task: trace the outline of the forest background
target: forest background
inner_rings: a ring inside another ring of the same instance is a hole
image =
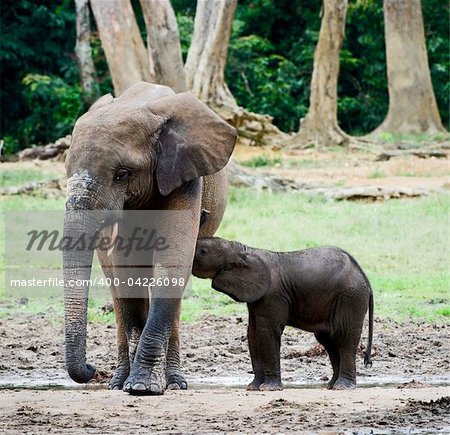
[[[75,25],[76,15],[74,1],[19,0],[1,3],[1,19],[2,37],[0,41],[1,81],[1,127],[0,136],[4,141],[4,152],[8,154],[33,145],[44,144],[70,133],[74,120],[88,108],[83,96],[75,53],[76,32]],[[321,20],[321,2],[310,0],[239,0],[233,24],[226,70],[226,82],[238,104],[253,112],[272,115],[275,125],[285,132],[298,131],[299,121],[308,111],[314,50],[318,39]],[[357,136],[369,133],[381,124],[388,110],[388,93],[383,12],[383,1],[356,0],[349,3],[346,22],[346,32],[340,56],[340,71],[338,85],[338,119],[340,127],[349,134]],[[427,0],[422,2],[426,41],[431,77],[442,123],[449,130],[449,7],[441,0]],[[187,55],[193,31],[196,2],[191,0],[171,0],[177,18],[184,60]],[[97,75],[96,86],[98,95],[114,91],[94,19],[91,17],[91,47]],[[144,41],[146,36],[144,19],[138,0],[132,0],[133,7]]]

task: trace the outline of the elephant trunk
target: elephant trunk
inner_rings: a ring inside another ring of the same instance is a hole
[[[95,371],[94,367],[86,363],[86,343],[87,321],[87,312],[89,285],[93,256],[93,249],[87,244],[83,245],[76,241],[87,240],[96,232],[96,224],[88,219],[87,212],[66,211],[64,226],[64,240],[71,240],[71,246],[66,245],[63,255],[64,292],[65,306],[65,330],[66,364],[69,375],[76,383],[86,383],[93,378]]]

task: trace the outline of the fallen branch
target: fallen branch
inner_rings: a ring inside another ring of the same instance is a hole
[[[37,195],[41,196],[45,198],[60,198],[65,197],[66,185],[66,181],[62,179],[54,179],[46,181],[38,182],[33,182],[20,186],[5,187],[0,189],[0,196],[13,195]]]
[[[298,190],[298,184],[292,180],[262,173],[248,170],[239,165],[232,159],[230,159],[227,168],[228,179],[230,184],[237,187],[242,187],[253,188],[258,190],[281,191]]]
[[[388,187],[380,186],[362,186],[360,187],[354,187],[334,189],[328,189],[321,192],[326,196],[337,201],[346,200],[369,200],[374,201],[392,199],[407,198],[418,197],[426,195],[431,191],[425,188]]]
[[[214,106],[213,108],[220,117],[236,128],[239,136],[239,140],[248,145],[253,146],[274,146],[283,147],[290,136],[277,128],[273,123],[273,119],[271,116],[250,112],[242,107]]]
[[[243,187],[274,192],[302,192],[314,195],[322,195],[330,199],[339,201],[344,200],[362,200],[375,201],[391,199],[420,197],[431,193],[433,189],[423,188],[394,187],[382,186],[364,186],[341,188],[330,186],[316,185],[305,183],[298,183],[293,180],[275,176],[261,172],[248,170],[237,164],[234,160],[231,160],[227,166],[227,171],[230,184],[237,187]]]
[[[387,161],[395,157],[409,156],[413,156],[424,159],[433,157],[436,158],[447,158],[448,154],[447,152],[440,150],[427,150],[414,149],[410,150],[386,150],[377,156],[376,161]]]
[[[19,161],[32,160],[38,159],[39,160],[45,160],[54,159],[60,161],[64,161],[66,152],[70,146],[71,136],[69,135],[59,139],[55,143],[51,143],[47,145],[24,149],[17,154],[17,158]]]

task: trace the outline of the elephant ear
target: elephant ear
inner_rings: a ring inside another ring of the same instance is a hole
[[[258,255],[251,253],[241,253],[240,256],[241,261],[228,267],[220,272],[212,281],[212,288],[226,294],[236,301],[241,302],[251,303],[256,301],[263,297],[271,285],[270,271],[266,264]]]
[[[160,193],[165,196],[184,183],[199,177],[216,173],[227,164],[235,145],[237,134],[235,129],[224,121],[214,112],[190,93],[182,93],[155,100],[150,106],[153,113],[162,117],[166,120],[159,133],[160,150],[156,166],[156,178]]]

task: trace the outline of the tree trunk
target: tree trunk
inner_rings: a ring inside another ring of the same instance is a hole
[[[177,92],[182,92],[186,91],[186,79],[182,57],[180,39],[175,15],[173,9],[169,0],[140,0],[145,20],[147,31],[147,48],[149,55],[149,59],[150,71],[156,83],[163,84],[172,88]]]
[[[204,0],[198,0],[194,25],[194,32],[185,67],[187,83],[188,88],[192,90],[193,94],[206,103],[219,106],[227,106],[234,109],[237,105],[225,81],[224,76],[232,23],[237,3],[237,0],[222,0],[218,1]]]
[[[389,90],[389,108],[387,116],[381,125],[375,130],[376,134],[384,132],[395,133],[433,133],[445,131],[440,118],[432,85],[425,42],[424,27],[420,0],[409,0],[405,1],[391,0],[384,0],[384,11],[387,71]]]
[[[303,145],[315,144],[321,146],[344,145],[348,143],[349,137],[339,128],[337,120],[337,86],[339,71],[339,56],[345,32],[345,27],[347,7],[347,0],[323,0],[323,14],[318,42],[314,54],[314,61],[310,95],[310,104],[308,113],[305,118],[301,120],[298,134],[294,136],[293,143]]]
[[[75,52],[79,69],[80,79],[84,94],[85,103],[92,104],[97,96],[96,73],[91,53],[90,39],[91,35],[90,28],[89,5],[89,0],[75,0],[76,12],[76,41]]]
[[[153,81],[149,71],[149,65],[145,46],[141,37],[131,4],[129,0],[91,0],[91,5],[97,24],[103,49],[105,53],[113,83],[116,96],[120,95],[126,89],[133,84],[140,81]]]

